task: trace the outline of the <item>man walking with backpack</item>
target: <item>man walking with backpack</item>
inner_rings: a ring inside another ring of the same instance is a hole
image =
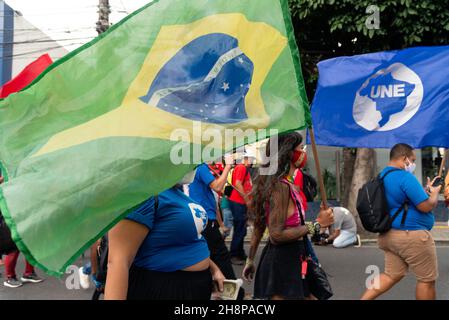
[[[434,217],[431,211],[436,207],[441,186],[434,187],[428,178],[426,190],[412,174],[415,169],[416,156],[412,147],[406,144],[397,144],[390,151],[390,161],[387,167],[380,173],[379,180],[383,181],[383,186],[390,219],[382,227],[384,232],[380,233],[378,240],[379,248],[385,252],[385,272],[380,275],[379,286],[368,288],[362,296],[362,300],[370,300],[376,298],[390,289],[405,276],[409,268],[415,275],[417,280],[416,295],[416,300],[432,300],[436,298],[435,283],[438,276],[438,267],[435,243],[430,232],[434,224]],[[363,203],[358,203],[357,207],[363,224],[372,227],[363,218],[367,213],[363,209]],[[364,185],[359,194],[359,199],[368,199],[360,195],[364,192],[371,193]],[[371,214],[377,209],[373,208]]]

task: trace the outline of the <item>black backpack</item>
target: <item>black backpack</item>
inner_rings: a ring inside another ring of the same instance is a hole
[[[309,202],[313,202],[315,198],[317,195],[317,183],[315,179],[313,177],[306,173],[302,171],[303,175],[303,191],[306,197],[308,203]]]
[[[224,195],[228,197],[228,198],[231,197],[232,193],[232,192],[235,188],[234,186],[230,185],[226,185],[224,189]],[[251,178],[251,175],[249,169],[247,169],[245,175],[244,180],[249,174]],[[233,180],[231,177],[231,182],[233,182]]]
[[[107,234],[101,238],[100,244],[97,249],[97,267],[96,280],[105,284],[106,282],[107,271],[108,259],[108,251],[109,247],[108,240],[108,236]],[[100,289],[96,288],[92,297],[92,300],[99,300],[100,295],[104,293],[104,287]]]
[[[224,195],[228,197],[229,198],[231,196],[232,192],[233,188],[234,189],[231,185],[227,185],[226,187],[225,185],[224,192],[223,191]]]
[[[405,201],[403,205],[398,209],[392,217],[389,215],[389,207],[385,195],[384,180],[387,175],[395,171],[399,171],[399,169],[392,169],[384,174],[381,178],[380,174],[374,179],[366,183],[358,192],[357,205],[357,210],[362,224],[366,231],[377,233],[384,233],[390,230],[393,222],[402,210],[405,210],[402,218],[401,225],[404,225],[408,209],[408,201]]]

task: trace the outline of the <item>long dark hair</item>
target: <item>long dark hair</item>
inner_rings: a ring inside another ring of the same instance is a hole
[[[285,134],[271,137],[266,146],[266,155],[270,161],[261,166],[261,168],[268,168],[273,161],[276,160],[278,165],[273,175],[264,175],[260,174],[260,170],[254,180],[253,189],[253,205],[250,211],[250,217],[254,222],[254,226],[259,232],[263,232],[266,228],[265,215],[265,204],[270,202],[274,188],[280,181],[284,177],[289,173],[291,161],[295,148],[302,143],[303,139],[301,135],[297,132]],[[271,150],[271,145],[272,139],[278,139],[277,150]]]

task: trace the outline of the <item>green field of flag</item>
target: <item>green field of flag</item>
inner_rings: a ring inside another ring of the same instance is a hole
[[[169,188],[195,167],[197,163],[176,165],[170,161],[170,151],[180,142],[169,139],[174,130],[182,129],[196,136],[194,125],[200,123],[202,129],[222,133],[227,129],[276,129],[282,132],[302,129],[310,125],[310,115],[287,0],[161,0],[150,3],[112,27],[107,32],[53,64],[27,88],[0,101],[0,158],[2,172],[6,179],[0,190],[0,207],[17,245],[30,262],[52,275],[61,275],[77,257],[132,209],[150,196]],[[240,145],[216,146],[227,151]]]

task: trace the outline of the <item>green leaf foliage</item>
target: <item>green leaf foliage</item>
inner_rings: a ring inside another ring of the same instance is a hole
[[[302,56],[302,66],[309,98],[311,101],[316,86],[317,72],[316,63],[324,59],[337,56],[360,54],[370,52],[399,49],[415,46],[445,45],[449,43],[449,5],[447,0],[422,0],[418,1],[406,0],[298,0],[289,0],[297,40]],[[370,5],[376,5],[379,9],[380,24],[378,29],[368,29],[365,23],[371,14],[366,11]]]

